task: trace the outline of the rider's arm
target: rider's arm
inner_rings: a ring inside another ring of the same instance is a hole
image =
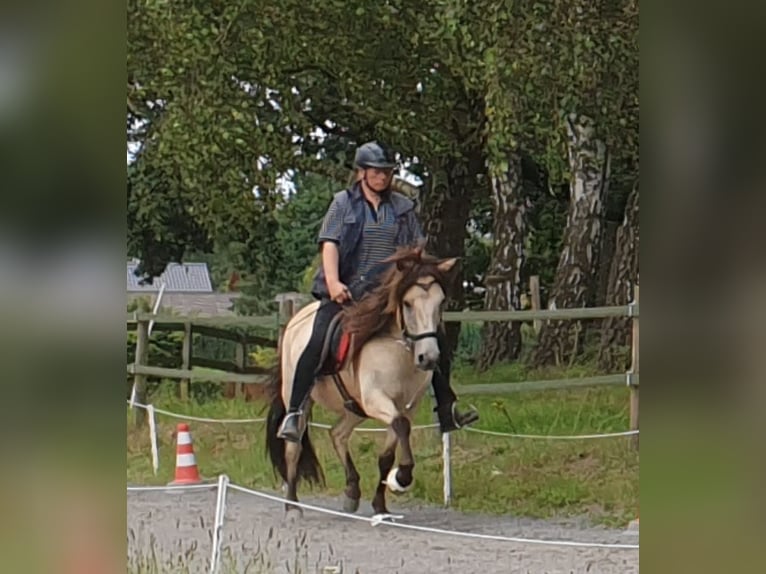
[[[337,244],[332,241],[324,241],[322,245],[322,263],[326,279],[328,285],[339,281],[339,253]]]

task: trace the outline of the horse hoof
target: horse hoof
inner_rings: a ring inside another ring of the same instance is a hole
[[[360,504],[360,500],[351,498],[347,496],[344,496],[343,508],[344,512],[351,513],[355,513],[358,509]]]
[[[299,520],[303,518],[303,509],[299,507],[288,504],[286,507],[286,512],[285,516],[288,521],[294,521]]]
[[[399,469],[398,467],[393,467],[388,474],[386,479],[386,483],[389,489],[390,490],[395,493],[403,493],[408,491],[411,487],[412,483],[405,487],[400,484],[397,480],[396,476]]]

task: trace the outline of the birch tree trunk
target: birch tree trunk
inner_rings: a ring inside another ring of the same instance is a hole
[[[524,242],[527,227],[526,200],[523,193],[521,160],[519,154],[513,153],[508,156],[508,169],[503,173],[491,177],[491,195],[494,219],[493,226],[493,248],[491,260],[486,279],[485,310],[520,310],[521,275],[524,258]],[[485,323],[482,332],[482,342],[477,364],[479,370],[484,371],[497,362],[518,359],[522,342],[519,322],[492,322]]]
[[[597,284],[599,253],[601,242],[603,207],[609,178],[610,159],[605,143],[596,136],[594,124],[589,117],[570,113],[566,123],[568,139],[568,156],[571,174],[569,212],[554,284],[548,299],[548,309],[580,308],[592,305]],[[551,364],[571,364],[582,348],[585,327],[582,321],[563,320],[544,322],[533,359],[535,366]]]
[[[638,283],[639,271],[639,193],[637,183],[630,194],[626,207],[624,219],[617,232],[616,247],[609,274],[609,288],[606,301],[607,306],[627,305],[633,300],[635,287]],[[601,344],[598,358],[600,367],[611,372],[621,372],[627,370],[630,364],[629,351],[620,352],[620,348],[624,348],[630,344],[632,328],[632,320],[626,317],[612,317],[604,320],[601,335]]]
[[[472,187],[471,180],[474,176],[465,164],[450,158],[446,160],[440,165],[434,167],[425,187],[420,212],[424,231],[429,239],[426,248],[429,253],[443,257],[463,257],[465,253],[465,230],[470,208]],[[462,271],[455,274],[455,283],[449,286],[448,310],[461,309],[465,299],[462,284]],[[451,358],[456,347],[460,331],[460,323],[451,322],[445,324],[449,349],[442,350]]]

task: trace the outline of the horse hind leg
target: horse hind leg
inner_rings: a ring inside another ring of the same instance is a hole
[[[359,484],[360,477],[351,457],[348,445],[349,439],[354,428],[364,420],[350,413],[344,413],[343,417],[331,428],[330,433],[333,445],[338,456],[345,469],[346,479],[346,488],[344,492],[344,503],[343,508],[345,512],[357,512],[361,496],[361,492]]]
[[[285,498],[288,502],[285,505],[285,510],[288,514],[292,510],[297,510],[301,517],[303,513],[301,508],[289,503],[292,502],[298,502],[297,494],[298,472],[298,463],[300,458],[302,447],[301,443],[297,443],[289,441],[284,441],[285,445],[285,456],[287,476],[286,485],[287,490]]]

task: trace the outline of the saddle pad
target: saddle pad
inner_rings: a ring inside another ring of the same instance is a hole
[[[344,332],[341,336],[335,356],[336,364],[338,367],[342,365],[347,357],[350,346],[350,342],[351,338],[349,333]]]

